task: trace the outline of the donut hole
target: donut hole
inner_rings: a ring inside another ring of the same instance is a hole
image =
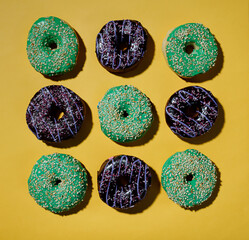
[[[194,174],[191,173],[187,174],[184,178],[186,183],[191,182],[192,181],[194,176],[192,175]]]
[[[124,117],[125,118],[129,116],[128,112],[125,110],[122,112],[122,117]]]
[[[52,104],[50,111],[50,115],[52,116],[52,119],[60,120],[64,115],[64,113],[62,109],[58,106],[56,104]]]
[[[53,180],[52,183],[53,186],[58,186],[61,182],[61,180],[57,178]]]
[[[49,48],[52,50],[57,48],[57,43],[55,41],[51,41],[50,43],[49,41]]]
[[[44,45],[50,50],[54,50],[58,48],[57,42],[57,38],[54,36],[47,36],[44,41]]]
[[[128,108],[127,104],[121,104],[121,106],[117,109],[119,110],[117,110],[119,114],[121,119],[127,118],[130,114],[129,113],[129,106]]]
[[[120,186],[124,187],[125,186],[129,184],[129,177],[126,175],[122,175],[118,177],[117,181],[117,185]]]
[[[197,103],[193,103],[185,107],[184,111],[185,115],[191,118],[197,118],[199,116],[199,112],[200,108]]]
[[[121,42],[118,47],[119,50],[123,52],[127,51],[129,47],[129,43],[127,42]]]
[[[124,35],[118,42],[117,46],[118,50],[124,52],[128,51],[128,50],[130,47],[129,41],[129,37],[128,35]]]
[[[196,45],[194,44],[196,43],[190,42],[186,44],[184,50],[187,54],[191,54],[195,49],[197,49]]]

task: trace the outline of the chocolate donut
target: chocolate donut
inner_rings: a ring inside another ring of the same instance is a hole
[[[142,26],[140,22],[131,20],[118,20],[114,21],[111,21],[104,25],[98,34],[96,40],[96,54],[99,61],[102,66],[111,72],[123,72],[129,69],[137,64],[143,57],[146,50],[147,40],[147,35],[145,30]]]
[[[100,198],[108,205],[114,208],[118,208],[123,209],[134,207],[134,205],[145,197],[148,188],[151,184],[151,174],[148,166],[141,160],[137,158],[132,156],[123,155],[119,155],[110,158],[104,162],[100,169],[98,173],[98,189]]]
[[[210,130],[214,123],[218,115],[218,105],[212,93],[201,87],[195,86],[191,86],[182,89],[173,94],[170,98],[166,106],[165,113],[166,111],[166,120],[171,130],[177,135],[181,137],[192,138],[199,136],[205,133]]]
[[[39,140],[43,140],[51,142],[59,142],[66,139],[70,138],[77,134],[83,122],[85,113],[85,108],[84,104],[78,95],[69,89],[61,85],[53,85],[42,88],[38,91],[31,100],[27,109],[26,116],[26,121],[30,129],[35,135]]]

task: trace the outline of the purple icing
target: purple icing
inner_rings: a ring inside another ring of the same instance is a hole
[[[96,41],[96,54],[99,61],[103,67],[112,72],[121,72],[133,66],[141,60],[146,50],[147,39],[147,35],[145,31],[140,22],[136,21],[126,20],[109,21],[100,31],[97,36]]]
[[[182,89],[173,94],[170,98],[165,109],[166,113],[166,119],[169,126],[172,131],[177,135],[181,137],[193,138],[201,135],[205,133],[210,130],[214,123],[218,115],[218,105],[212,93],[208,91],[203,88],[196,86],[191,86]]]
[[[38,91],[31,100],[26,113],[26,119],[29,129],[35,134],[38,139],[48,141],[55,142],[59,142],[74,136],[79,130],[83,122],[84,118],[84,112],[85,108],[79,96],[69,89],[63,86],[59,85],[52,85],[43,88]],[[63,113],[63,117],[59,118],[59,113]]]
[[[116,208],[127,208],[134,207],[134,205],[145,197],[147,190],[151,183],[151,174],[147,165],[141,160],[137,158],[132,156],[123,155],[119,155],[109,159],[105,165],[98,174],[99,195],[102,201],[106,203],[110,206]]]

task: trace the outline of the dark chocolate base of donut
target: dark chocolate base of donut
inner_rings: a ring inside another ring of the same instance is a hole
[[[166,105],[166,109],[165,113],[166,121],[168,125],[173,132],[180,137],[185,138],[192,138],[200,136],[204,134],[210,130],[215,122],[218,115],[218,105],[216,100],[212,93],[203,88],[196,86],[192,86],[181,89],[172,95]]]
[[[110,72],[115,73],[121,73],[129,71],[135,68],[142,58],[143,58],[146,51],[147,41],[147,32],[142,26],[140,22],[133,20],[115,20],[108,23],[101,29],[97,37],[96,42],[96,54],[99,62],[104,68]],[[110,35],[114,30],[107,29],[111,23],[115,25],[116,30],[116,34],[113,36]],[[124,27],[126,23],[131,23],[130,31]],[[141,35],[136,32],[139,27],[141,30]],[[129,55],[128,51],[133,52]],[[140,49],[135,51],[131,49]],[[100,48],[100,44],[104,45]],[[128,42],[131,38],[130,43]]]
[[[119,155],[105,161],[100,168],[98,172],[98,189],[101,200],[111,207],[118,209],[126,209],[134,207],[134,205],[144,198],[147,192],[148,187],[151,185],[151,174],[148,166],[142,161],[136,157],[123,155]]]
[[[37,92],[31,100],[26,113],[26,121],[30,129],[36,136],[40,140],[51,142],[60,142],[75,136],[80,129],[85,117],[85,105],[84,103],[77,94],[61,85],[52,85],[43,88]]]
[[[132,71],[133,70],[139,65],[139,63],[143,61],[143,59],[142,59],[138,62],[137,62],[131,66],[123,69],[116,69],[118,70],[113,69],[110,67],[109,67],[102,65],[100,61],[98,60],[101,65],[109,72],[115,74],[120,74]]]

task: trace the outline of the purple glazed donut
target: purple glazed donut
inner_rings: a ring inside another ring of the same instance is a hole
[[[151,174],[148,166],[141,160],[137,158],[132,156],[123,155],[119,155],[111,158],[104,162],[100,169],[98,173],[98,189],[100,198],[108,205],[114,208],[125,209],[129,208],[134,207],[134,205],[145,197],[148,188],[151,184]]]
[[[140,22],[131,20],[118,20],[114,21],[111,21],[104,25],[98,34],[96,40],[96,54],[99,61],[102,66],[106,69],[111,72],[123,72],[129,69],[129,70],[139,62],[143,57],[146,50],[147,40],[147,35],[145,30],[142,26]]]
[[[83,122],[85,114],[85,107],[83,102],[78,95],[69,89],[61,85],[52,85],[43,88],[38,91],[31,100],[27,109],[26,116],[26,121],[30,129],[35,135],[38,139],[51,142],[59,142],[66,139],[70,138],[77,134]]]
[[[218,115],[218,106],[217,102],[212,93],[201,87],[195,86],[191,86],[182,89],[173,94],[170,98],[166,106],[165,113],[166,111],[166,120],[171,130],[177,135],[181,137],[192,138],[202,135],[211,129]]]

